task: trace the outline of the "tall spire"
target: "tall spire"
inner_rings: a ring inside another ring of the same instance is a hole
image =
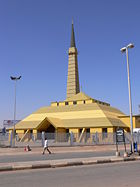
[[[71,43],[68,54],[69,56],[68,68],[67,85],[67,98],[69,98],[76,94],[80,92],[79,79],[78,66],[77,53],[78,55],[77,50],[75,43],[74,30],[73,24],[73,20],[72,22],[72,28],[71,39]]]
[[[73,18],[72,20],[72,26],[71,39],[71,43],[70,47],[76,47],[75,42],[75,36],[74,31]]]

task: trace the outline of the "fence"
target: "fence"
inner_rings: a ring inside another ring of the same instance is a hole
[[[10,146],[9,137],[9,133],[0,133],[0,147]]]
[[[15,139],[13,138],[13,134],[5,133],[7,134],[0,134],[0,146],[13,146],[13,142],[15,142],[15,146],[18,147],[22,147],[28,145],[29,145],[32,147],[38,147],[43,146],[45,137],[48,139],[49,146],[67,146],[86,145],[111,145],[116,144],[116,133],[85,133],[81,134],[69,133],[49,133],[41,132],[43,133],[31,134],[33,133],[23,134],[19,134],[15,135]],[[131,134],[129,133],[125,133],[125,140],[126,144],[130,144],[131,142]],[[137,144],[140,144],[140,133],[134,133],[133,138],[134,136],[134,142],[137,142]]]

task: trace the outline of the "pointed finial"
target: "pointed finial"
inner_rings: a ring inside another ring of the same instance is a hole
[[[82,83],[81,85],[81,93],[82,91]]]
[[[73,17],[72,19],[72,26],[73,24]]]
[[[70,47],[76,47],[75,42],[75,38],[74,31],[73,18],[72,20],[72,26],[71,39],[71,43]]]

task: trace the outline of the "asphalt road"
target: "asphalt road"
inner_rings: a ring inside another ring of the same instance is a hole
[[[95,187],[93,186],[104,187],[139,187],[140,185],[140,162],[136,161],[138,162],[130,162],[111,164],[101,164],[89,166],[79,166],[73,167],[59,168],[45,169],[20,171],[4,172],[0,173],[0,186],[5,187],[14,187],[18,186],[23,187],[58,187],[70,187],[74,186],[79,187]]]
[[[51,160],[64,159],[81,158],[99,157],[106,156],[115,156],[115,151],[108,151],[104,152],[75,152],[71,153],[73,152],[67,153],[53,153],[49,155],[46,151],[46,154],[45,155],[39,154],[28,154],[28,151],[26,155],[25,154],[23,155],[10,155],[0,156],[0,163],[17,162],[35,161],[46,160]]]

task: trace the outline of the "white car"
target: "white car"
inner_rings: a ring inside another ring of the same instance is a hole
[[[133,131],[135,133],[140,133],[140,128],[134,128]]]

